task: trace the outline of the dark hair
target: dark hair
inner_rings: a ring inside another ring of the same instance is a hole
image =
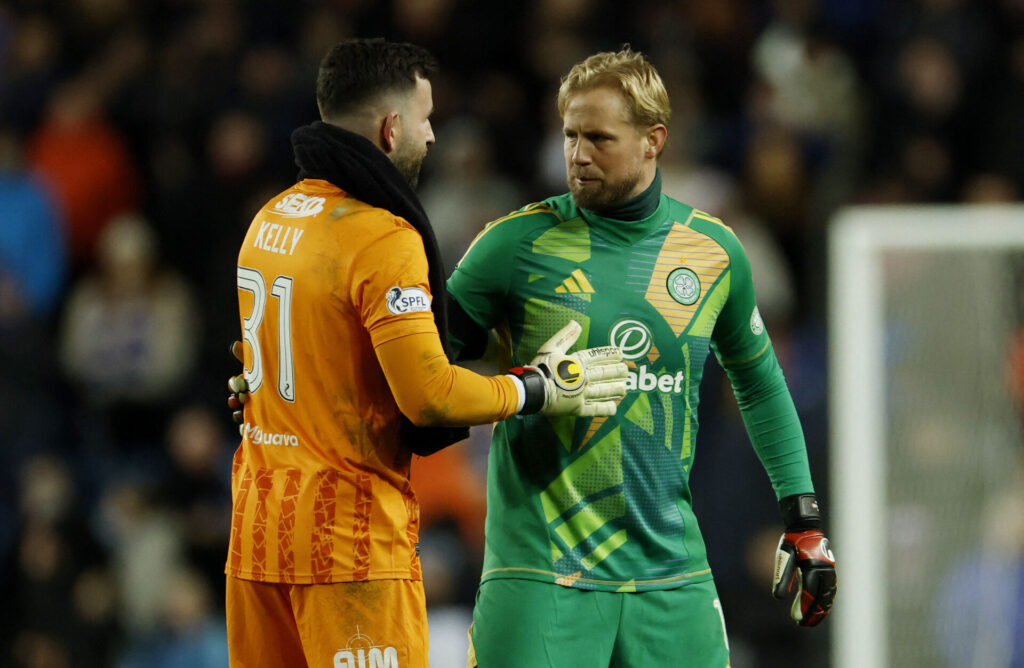
[[[388,42],[381,38],[345,40],[334,46],[321,61],[317,78],[316,95],[323,116],[330,116],[347,112],[387,91],[408,89],[415,85],[416,77],[429,78],[438,71],[437,61],[426,49],[409,43]]]

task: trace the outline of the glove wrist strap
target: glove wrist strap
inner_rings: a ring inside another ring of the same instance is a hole
[[[515,367],[508,370],[508,374],[520,380],[524,391],[523,404],[517,414],[522,415],[535,414],[543,408],[546,400],[547,386],[546,378],[538,369],[530,367]]]
[[[792,532],[813,529],[820,529],[822,525],[820,506],[815,494],[798,494],[785,497],[779,501],[780,512],[787,532]]]

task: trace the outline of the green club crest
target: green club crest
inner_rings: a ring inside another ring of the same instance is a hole
[[[683,267],[679,267],[671,272],[667,279],[667,289],[674,300],[684,305],[692,305],[699,299],[701,290],[700,282],[698,276],[690,269]]]

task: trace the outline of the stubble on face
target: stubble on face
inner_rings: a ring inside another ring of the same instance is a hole
[[[435,140],[428,120],[433,109],[432,88],[428,80],[417,76],[415,88],[404,99],[401,106],[404,127],[395,150],[390,157],[394,165],[414,190],[417,186],[421,167],[427,153],[429,144]]]
[[[411,141],[404,144],[396,151],[392,157],[392,161],[396,168],[409,184],[411,188],[415,189],[418,185],[418,180],[422,165],[427,153],[427,144],[422,144],[418,146]]]
[[[604,180],[587,183],[580,183],[576,180],[576,176],[586,176],[585,171],[575,167],[570,167],[567,174],[567,185],[577,207],[590,210],[599,213],[613,209],[628,200],[642,178],[642,167],[638,166],[621,179],[614,181]]]

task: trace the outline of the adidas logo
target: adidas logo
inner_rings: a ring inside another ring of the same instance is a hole
[[[554,290],[557,293],[594,294],[594,288],[583,273],[581,269],[577,268],[574,272],[562,282],[563,283]]]

